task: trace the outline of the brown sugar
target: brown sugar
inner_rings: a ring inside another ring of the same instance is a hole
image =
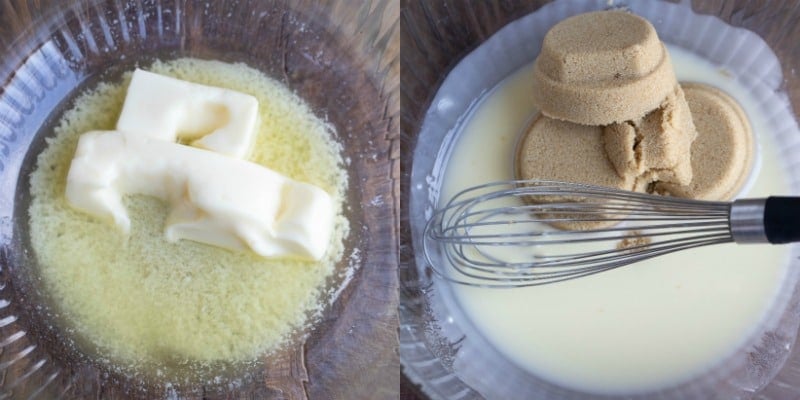
[[[629,190],[633,188],[633,179],[629,176],[619,176],[604,152],[603,127],[582,125],[541,116],[536,118],[519,144],[517,158],[518,178],[523,179],[541,179],[591,184]]]
[[[603,147],[603,127],[583,125],[553,119],[540,115],[532,123],[527,133],[520,142],[516,161],[518,179],[542,179],[592,184],[632,191],[634,183],[632,176],[619,176],[606,156]],[[575,221],[573,216],[561,214],[557,215],[544,213],[539,216],[545,218],[573,218],[568,222],[555,222],[549,223],[557,228],[586,230],[606,227],[614,224],[606,221],[601,222],[589,221]],[[559,198],[550,196],[546,202],[580,202],[580,198]],[[543,203],[533,195],[525,200],[531,203]],[[607,216],[597,215],[601,220]]]
[[[638,120],[612,124],[603,128],[604,147],[606,154],[620,176],[635,180],[634,190],[645,191],[653,182],[667,182],[686,186],[692,179],[692,168],[689,155],[694,141],[697,135],[690,110],[680,86],[676,85],[673,91],[663,101],[659,107]]]
[[[752,133],[745,113],[735,101],[723,92],[708,85],[693,83],[682,84],[698,134],[691,150],[691,167],[694,172],[691,182],[687,184],[680,184],[668,182],[660,182],[654,187],[657,192],[670,194],[674,196],[706,200],[730,200],[742,186],[749,172],[753,156],[753,143]]]
[[[519,156],[520,177],[559,180],[613,187],[639,191],[651,191],[655,182],[668,182],[686,186],[693,179],[689,155],[696,132],[684,94],[675,77],[669,56],[651,24],[643,18],[622,11],[600,11],[573,16],[555,25],[545,36],[542,51],[535,63],[533,97],[542,114],[522,141]],[[603,146],[596,154],[588,149],[597,142],[596,132]],[[581,152],[582,156],[573,156],[559,161],[565,152]],[[571,137],[571,132],[581,132],[581,138]],[[534,154],[549,160],[530,159]],[[617,177],[609,175],[608,164]],[[534,146],[545,146],[533,151]]]
[[[517,178],[574,182],[621,189],[708,200],[728,200],[737,193],[746,178],[752,161],[752,136],[746,116],[735,101],[717,89],[701,84],[678,84],[667,51],[649,22],[635,15],[618,11],[600,11],[573,16],[555,25],[545,36],[542,51],[535,63],[533,101],[541,111],[519,142],[516,160]],[[607,222],[559,222],[553,226],[572,229],[589,229],[607,226]],[[578,199],[549,199],[549,201],[582,201]],[[540,199],[526,199],[533,203]]]
[[[658,107],[666,96],[673,91],[677,83],[668,53],[659,39],[653,26],[646,20],[630,13],[618,11],[602,11],[582,14],[568,18],[554,26],[545,36],[541,52],[535,63],[533,99],[535,104],[545,116],[587,125],[607,125],[612,123],[638,119]]]
[[[641,231],[635,230],[627,233],[623,239],[618,242],[616,248],[619,250],[623,250],[627,249],[631,251],[644,248],[652,243],[652,238],[643,234]]]

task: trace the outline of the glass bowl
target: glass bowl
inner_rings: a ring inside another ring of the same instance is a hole
[[[7,1],[0,9],[0,83],[0,327],[0,398],[390,398],[398,395],[399,367],[397,352],[397,275],[399,191],[399,3],[387,0],[357,2],[275,1],[247,0],[228,2],[184,0],[90,0],[66,2],[54,1]],[[316,115],[323,116],[336,127],[350,178],[346,212],[353,228],[347,240],[345,256],[327,284],[326,308],[312,329],[285,350],[263,358],[263,367],[246,378],[233,377],[208,386],[188,382],[172,385],[133,379],[107,370],[81,357],[61,341],[56,328],[45,324],[26,260],[30,251],[25,247],[26,205],[24,178],[30,171],[30,160],[38,152],[61,110],[84,88],[155,58],[174,58],[184,56],[245,63],[282,82],[309,103]]]
[[[786,140],[783,154],[793,168],[798,157],[792,155],[800,145],[796,121],[800,91],[800,81],[794,68],[800,61],[800,52],[795,44],[800,35],[793,24],[800,14],[798,6],[734,1],[634,2],[564,0],[552,2],[536,1],[491,1],[475,3],[470,7],[450,7],[444,2],[411,2],[402,10],[401,21],[402,60],[401,129],[402,158],[401,247],[400,259],[401,305],[400,352],[404,375],[430,398],[466,399],[471,398],[618,398],[611,396],[596,396],[555,385],[525,371],[498,353],[470,322],[451,295],[447,285],[432,276],[417,248],[427,208],[436,203],[436,178],[443,168],[442,158],[452,142],[455,130],[478,97],[496,83],[476,82],[501,70],[500,79],[533,60],[544,33],[557,21],[575,13],[608,8],[627,8],[650,19],[659,31],[667,24],[676,23],[677,7],[699,14],[699,19],[686,22],[687,30],[680,35],[661,39],[705,55],[718,63],[726,64],[724,48],[708,41],[707,25],[724,23],[752,31],[761,36],[777,57],[764,59],[754,56],[749,63],[739,63],[732,71],[747,72],[759,71],[758,77],[783,76],[769,83],[780,96],[787,95],[794,109],[770,109],[770,114],[785,116],[781,125],[793,134]],[[773,399],[796,398],[800,390],[800,351],[791,351],[797,338],[799,292],[796,273],[791,273],[785,284],[779,311],[767,318],[775,324],[762,335],[753,338],[733,357],[737,362],[724,365],[682,386],[623,398],[756,398]],[[501,31],[532,34],[522,46],[511,48],[494,35]],[[725,28],[732,47],[743,43],[736,29]],[[469,77],[457,83],[445,80],[451,73]],[[796,194],[800,185],[800,177],[793,176],[791,190]],[[793,259],[798,257],[798,246],[792,248]],[[468,56],[472,63],[458,64]]]

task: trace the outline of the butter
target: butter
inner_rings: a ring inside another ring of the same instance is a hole
[[[160,139],[171,142],[179,141],[193,146],[207,149],[236,158],[246,158],[255,139],[258,114],[258,101],[252,96],[240,92],[197,84],[137,69],[134,71],[116,127],[117,130]]]
[[[329,195],[318,187],[293,180],[257,164],[224,156],[213,152],[124,132],[112,131],[93,131],[81,135],[67,178],[66,198],[74,208],[102,218],[111,220],[125,232],[129,232],[131,223],[121,199],[127,194],[142,194],[156,197],[171,203],[171,211],[166,221],[165,236],[170,242],[186,239],[236,250],[251,250],[264,257],[293,256],[318,260],[324,255],[333,227],[333,204]]]
[[[253,97],[234,91],[200,85],[137,70],[130,84],[116,131],[90,131],[81,136],[67,176],[66,199],[71,206],[86,213],[111,221],[127,234],[132,224],[122,201],[125,195],[138,194],[156,197],[169,203],[171,207],[164,229],[166,240],[173,242],[185,239],[235,250],[250,250],[264,257],[294,257],[317,260],[323,257],[333,231],[334,205],[330,195],[318,187],[293,180],[263,166],[244,160],[255,139],[258,103]]]

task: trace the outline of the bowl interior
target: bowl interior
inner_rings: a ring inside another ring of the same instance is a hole
[[[457,125],[444,122],[462,118],[460,102],[469,103],[475,96],[465,99],[475,84],[468,80],[458,87],[455,105],[444,97],[435,97],[443,82],[465,56],[483,44],[494,57],[482,61],[499,69],[508,68],[508,74],[527,61],[531,51],[538,52],[538,43],[526,44],[515,52],[489,42],[491,36],[515,20],[535,12],[544,20],[556,18],[566,9],[602,9],[618,5],[600,1],[542,2],[487,2],[472,8],[453,9],[435,4],[412,4],[404,9],[402,33],[403,49],[403,124],[401,128],[404,150],[402,183],[401,242],[408,245],[401,247],[401,357],[404,373],[432,398],[468,397],[480,395],[508,398],[521,396],[517,388],[535,386],[538,391],[525,392],[561,398],[581,398],[585,395],[541,382],[527,374],[517,387],[513,370],[520,369],[508,361],[485,357],[487,352],[474,350],[490,343],[469,333],[474,331],[459,326],[459,312],[451,313],[456,304],[448,298],[447,288],[433,280],[420,259],[417,233],[414,228],[426,207],[416,204],[432,201],[428,186],[442,166],[434,162],[452,139],[448,131]],[[755,8],[745,2],[727,2],[723,8],[718,2],[694,1],[683,5],[701,14],[711,14],[736,27],[744,27],[760,35],[778,56],[776,68],[783,70],[782,86],[791,101],[798,99],[798,79],[792,66],[800,59],[795,48],[786,39],[794,30],[777,15],[799,13],[796,7]],[[786,365],[771,382],[764,369],[754,374],[764,374],[746,381],[744,390],[739,382],[725,382],[719,386],[739,394],[757,389],[767,398],[780,398],[791,391],[785,388],[797,388],[800,378],[790,366],[800,355],[791,354]],[[787,346],[794,342],[798,321],[792,321],[771,334]],[[470,358],[479,359],[485,368],[480,375],[463,375]],[[441,132],[441,137],[420,136],[421,127],[434,120],[433,131]],[[695,35],[678,44],[688,48],[702,45],[702,35]],[[788,306],[790,311],[797,303],[797,290],[790,287],[788,293],[793,296]],[[651,19],[656,26],[669,21],[669,14]],[[630,4],[633,10],[650,7],[640,4]],[[769,366],[781,365],[782,360],[771,359]],[[472,64],[470,70],[481,71],[480,64]],[[426,168],[415,170],[421,158]],[[798,103],[793,101],[793,111],[797,115]],[[549,26],[539,26],[542,36]],[[668,398],[670,393],[658,393]],[[752,359],[759,359],[755,351]],[[426,192],[415,196],[415,191]],[[768,339],[762,348],[768,348]]]

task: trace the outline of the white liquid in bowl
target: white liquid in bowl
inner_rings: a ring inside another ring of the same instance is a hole
[[[756,332],[773,304],[786,272],[789,248],[779,246],[726,244],[676,253],[597,275],[554,285],[514,289],[482,289],[456,285],[454,292],[463,309],[475,325],[497,350],[531,373],[563,386],[598,393],[630,393],[654,390],[680,384],[710,369],[715,368]],[[440,204],[468,186],[513,178],[511,161],[518,135],[534,112],[530,97],[532,75],[530,65],[513,74],[485,96],[472,114],[465,120],[445,168],[440,195]],[[741,197],[764,197],[788,192],[788,178],[780,167],[776,147],[765,119],[743,89],[730,76],[711,64],[681,49],[669,47],[678,80],[707,83],[719,87],[737,100],[749,116],[758,147],[754,169]]]

